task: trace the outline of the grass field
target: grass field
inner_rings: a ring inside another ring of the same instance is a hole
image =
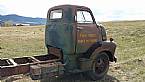
[[[116,53],[118,58],[119,58],[119,61],[125,61],[123,60],[133,59],[137,57],[144,57],[145,55],[145,45],[144,47],[145,43],[145,21],[124,21],[120,22],[114,22],[102,23],[107,27],[107,31],[110,37],[111,35],[114,39],[114,40],[117,44],[117,49]]]
[[[144,59],[145,55],[145,21],[118,21],[115,22],[106,22],[102,23],[106,28],[108,35],[108,37],[113,37],[115,42],[117,43],[117,47],[116,54],[118,58],[118,63],[113,65],[111,65],[110,70],[108,74],[109,76],[102,81],[100,82],[143,82],[144,79],[145,81],[145,63]],[[31,26],[27,27],[6,27],[0,28],[0,58],[8,58],[17,57],[28,56],[37,55],[46,54],[46,50],[44,42],[44,26]],[[112,79],[106,80],[108,77]],[[117,80],[117,81],[114,80],[118,79]]]
[[[38,55],[45,54],[46,52],[44,41],[44,26],[35,26],[31,27],[31,26],[29,27],[6,27],[0,28],[0,48],[1,46],[0,53],[0,58],[7,58],[18,57],[27,56]]]

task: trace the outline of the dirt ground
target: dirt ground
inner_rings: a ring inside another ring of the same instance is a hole
[[[110,63],[110,68],[108,73],[103,79],[96,81],[91,81],[89,78],[85,77],[81,74],[73,74],[68,76],[64,76],[60,78],[56,78],[56,77],[49,79],[47,81],[48,82],[144,82],[145,78],[145,58],[135,58],[137,59],[132,59],[127,61],[115,63]],[[41,81],[39,80],[30,80],[32,79],[28,76],[24,75],[20,75],[18,76],[14,76],[10,77],[5,80],[6,82],[46,82],[46,81],[42,80]],[[2,81],[3,82],[4,80]]]

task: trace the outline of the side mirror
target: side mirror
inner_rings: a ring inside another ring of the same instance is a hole
[[[112,38],[110,38],[111,43],[114,39]]]

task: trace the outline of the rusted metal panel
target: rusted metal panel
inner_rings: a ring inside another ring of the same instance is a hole
[[[22,64],[33,63],[35,61],[30,57],[24,57],[20,58],[13,58],[14,62],[18,64]]]
[[[72,24],[70,25],[66,24],[66,25],[62,22],[48,22],[52,24],[48,25],[48,28],[47,26],[45,31],[46,35],[45,33],[45,39],[46,45],[50,45],[54,47],[60,48],[62,49],[64,53],[71,54],[75,52],[75,41],[74,43],[72,36],[73,38],[73,28]]]
[[[82,29],[81,30],[77,30],[77,48],[76,46],[77,50],[76,48],[77,51],[75,52],[80,53],[86,52],[95,42],[101,41],[102,38],[101,37],[99,30],[96,26],[95,24],[77,24],[77,29],[78,27]]]
[[[55,62],[61,59],[57,59],[59,58],[51,55],[50,55],[42,55],[40,56],[26,57],[19,58],[7,59],[0,60],[0,79],[3,77],[12,76],[10,75],[24,74],[29,73],[31,71],[33,73],[32,70],[33,67],[29,67],[32,65],[34,65],[34,66],[38,64],[40,65],[42,64],[51,66],[50,65],[49,63]],[[36,72],[34,73],[37,73],[37,70],[35,70]],[[31,70],[29,69],[31,68]]]
[[[86,71],[91,70],[91,66],[92,60],[90,59],[84,58],[80,58],[79,61],[79,66],[82,71],[85,71],[88,70]]]
[[[35,56],[32,58],[36,59],[39,63],[41,62],[45,62],[43,63],[48,62],[52,62],[60,59],[59,58],[59,57],[56,56],[52,54],[48,54],[46,55]]]
[[[60,62],[55,62],[51,63],[43,64],[34,65],[30,66],[30,74],[32,79],[35,80],[39,79],[48,78],[50,77],[62,75],[64,70],[63,64]]]
[[[74,17],[75,13],[73,7],[71,6],[66,6],[62,5],[64,6],[57,6],[50,9],[49,8],[47,19],[48,17],[45,31],[45,40],[46,46],[51,46],[56,47],[62,49],[64,53],[68,54],[72,54],[75,53],[75,41],[73,37],[74,37],[74,33],[73,28],[74,30],[73,26],[74,28]],[[58,9],[62,10],[62,18],[58,19],[50,19],[50,15],[51,11],[56,10]]]
[[[102,46],[96,49],[95,50],[91,56],[90,57],[91,59],[95,58],[96,55],[102,52],[107,52],[111,53],[111,58],[112,56],[111,60],[112,58],[112,62],[118,59],[115,59],[114,53],[115,55],[116,44],[112,42],[108,41],[104,41],[103,43],[102,41]]]
[[[24,74],[29,73],[29,66],[27,65],[22,65],[18,66],[4,67],[0,68],[0,77],[12,76],[13,75]]]
[[[3,67],[5,68],[0,68],[0,77],[2,77],[9,76],[17,74],[16,73],[15,67]]]
[[[49,54],[52,54],[56,56],[60,59],[62,59],[62,53],[61,49],[56,48],[52,47],[49,47]]]
[[[24,65],[20,64],[15,65],[13,64],[6,64],[8,65],[3,66],[5,65],[1,66],[0,67],[0,77],[4,77],[14,75],[21,74],[25,74],[29,72],[29,64],[22,64]],[[5,60],[6,61],[9,59]],[[2,61],[4,61],[3,59]],[[11,61],[11,63],[12,63],[12,62]]]
[[[36,79],[41,79],[41,67],[40,67],[37,65],[31,65],[30,68],[30,74],[31,78],[35,80]]]

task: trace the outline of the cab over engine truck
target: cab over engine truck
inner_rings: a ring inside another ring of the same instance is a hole
[[[0,69],[0,76],[3,77],[19,74],[30,73],[31,78],[34,79],[38,79],[47,78],[55,75],[68,74],[82,72],[86,74],[90,79],[95,80],[101,79],[103,77],[107,74],[109,67],[109,62],[116,62],[117,59],[114,54],[115,53],[116,45],[113,41],[112,37],[108,42],[105,29],[102,25],[96,24],[96,22],[91,10],[87,7],[83,6],[69,5],[59,5],[61,6],[56,6],[49,9],[47,16],[47,20],[45,32],[45,43],[48,50],[48,54],[46,55],[37,56],[29,57],[16,58],[1,60],[0,61],[1,68]],[[10,73],[11,69],[12,70],[14,71]]]

